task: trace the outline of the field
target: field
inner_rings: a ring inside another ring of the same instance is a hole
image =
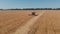
[[[46,10],[45,14],[40,17],[36,23],[38,24],[38,23],[40,24],[36,26],[34,32],[34,33],[31,34],[60,34],[60,10]],[[35,30],[36,30],[37,31],[35,31]]]
[[[11,32],[14,32],[17,28],[23,24],[24,24],[24,22],[28,21],[31,17],[32,19],[32,16],[28,16],[28,13],[30,12],[21,10],[20,11],[18,10],[1,10],[0,13],[0,34],[7,34]]]
[[[33,16],[28,14],[31,14],[32,10],[5,10],[0,10],[0,34],[56,34],[60,34],[60,10],[33,10],[34,11],[38,13],[38,16]],[[40,15],[40,16],[39,17],[39,15]],[[21,32],[22,32],[23,33],[21,33]]]

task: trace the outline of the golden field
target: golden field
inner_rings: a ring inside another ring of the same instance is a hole
[[[36,28],[34,25],[34,31],[32,32],[35,32],[31,34],[60,34],[60,10],[42,10],[47,12],[44,13],[46,14],[44,14],[40,17],[36,23],[37,23],[37,24]]]
[[[17,10],[1,10],[0,13],[0,34],[8,34],[15,31],[17,28],[23,24],[24,24],[24,22],[28,21],[31,17],[32,19],[32,16],[28,16],[29,11]]]
[[[16,29],[24,24],[26,23],[24,22],[26,22],[34,16],[29,16],[30,13],[31,15],[32,10],[0,10],[0,34],[8,34],[14,32]],[[39,10],[36,11],[39,12]],[[34,11],[36,12],[35,9]]]
[[[30,20],[30,19],[36,17],[34,16],[29,15],[31,16],[28,15],[31,14],[32,10],[4,10],[0,10],[0,34],[9,34],[14,32],[21,26],[25,24],[26,24],[26,22]],[[30,29],[32,30],[28,32],[30,33],[27,34],[60,34],[60,10],[33,10],[34,11],[38,13],[38,14],[45,11],[45,12],[42,16],[41,15],[39,19],[38,17],[38,19],[35,23]]]

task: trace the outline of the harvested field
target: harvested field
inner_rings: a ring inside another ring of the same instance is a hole
[[[38,16],[31,16],[27,15],[32,13],[31,12],[32,10],[0,10],[0,34],[60,34],[60,10],[33,10],[34,11],[38,13]]]

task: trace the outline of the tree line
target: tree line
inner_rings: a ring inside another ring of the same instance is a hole
[[[5,9],[7,10],[60,10],[60,8],[25,8],[21,9],[15,8],[17,9]],[[0,9],[0,10],[4,10],[4,9]]]

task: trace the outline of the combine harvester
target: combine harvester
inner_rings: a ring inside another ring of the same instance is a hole
[[[29,15],[33,16],[39,16],[35,13],[37,12],[32,11],[31,14],[28,15],[31,16]]]

